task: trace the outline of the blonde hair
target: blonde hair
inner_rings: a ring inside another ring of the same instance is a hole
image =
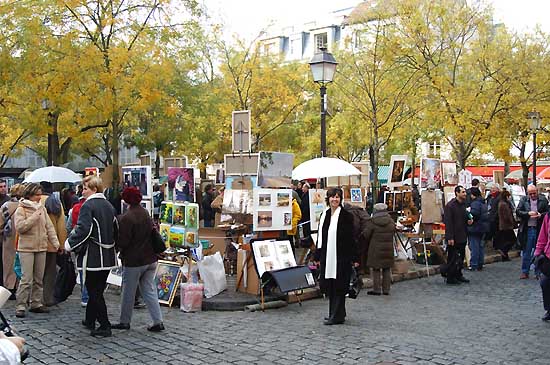
[[[23,196],[23,191],[24,193],[25,186],[21,184],[14,184],[10,189],[10,195],[11,197],[20,198]]]
[[[103,187],[103,183],[100,177],[99,177],[95,175],[91,175],[84,178],[82,184],[87,186],[87,188],[91,190],[95,190],[97,192],[103,192],[104,188]]]
[[[31,197],[35,195],[41,195],[42,193],[42,188],[40,184],[34,183],[28,183],[24,188],[23,192],[23,196],[25,199],[29,199]]]

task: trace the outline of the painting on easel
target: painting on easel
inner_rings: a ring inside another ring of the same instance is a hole
[[[155,273],[154,282],[160,304],[164,304],[171,306],[176,294],[182,276],[179,264],[174,262],[159,260],[157,266],[157,268]]]

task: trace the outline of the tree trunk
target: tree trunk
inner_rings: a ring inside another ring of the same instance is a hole
[[[118,123],[118,117],[115,113],[111,122],[112,124],[112,144],[111,148],[113,167],[113,185],[115,198],[118,194],[120,182],[119,168],[120,170],[119,161],[119,135],[120,131]]]
[[[415,183],[415,179],[416,159],[417,148],[416,143],[413,143],[412,151],[411,164],[411,188],[414,187]]]

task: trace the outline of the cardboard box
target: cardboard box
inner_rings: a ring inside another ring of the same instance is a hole
[[[260,279],[256,270],[254,263],[253,255],[252,251],[248,251],[240,249],[239,248],[237,256],[237,291],[251,294],[255,295],[259,294]],[[244,270],[246,270],[246,276],[244,276]],[[246,262],[246,269],[244,266]]]
[[[212,255],[219,251],[223,258],[224,257],[226,248],[225,240],[226,236],[225,231],[217,228],[211,228],[199,227],[199,238],[202,240],[209,240],[213,247],[205,251],[205,255]]]
[[[407,260],[395,260],[392,269],[392,273],[395,274],[404,274],[408,272],[410,267],[410,262]]]

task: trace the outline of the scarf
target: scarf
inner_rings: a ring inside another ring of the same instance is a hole
[[[327,236],[326,249],[325,279],[336,279],[337,265],[337,228],[341,207],[338,207],[335,211],[330,220]],[[324,222],[327,212],[330,212],[330,208],[322,214],[319,225],[321,231],[318,237],[318,249],[322,248],[324,243],[323,240],[322,227],[324,226]]]

